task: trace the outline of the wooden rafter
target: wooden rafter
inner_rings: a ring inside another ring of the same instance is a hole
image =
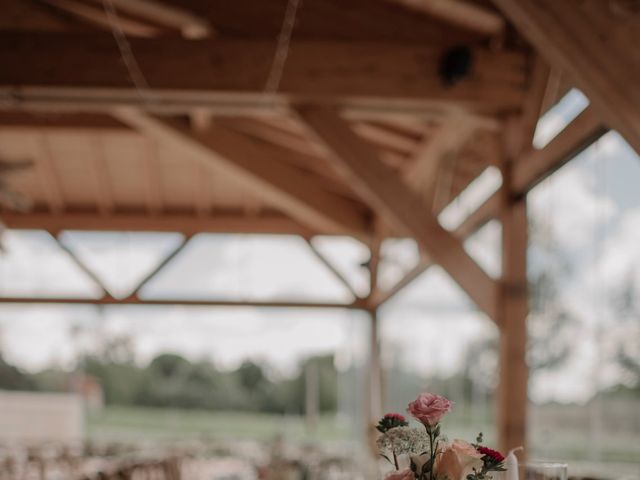
[[[216,32],[208,21],[186,10],[172,5],[168,5],[166,1],[160,2],[153,0],[110,0],[118,9],[134,15],[151,21],[159,25],[180,30],[185,38],[198,39],[213,35]],[[101,4],[104,0],[91,0],[95,3]]]
[[[582,112],[542,149],[530,149],[527,153],[522,154],[513,168],[511,189],[518,194],[522,195],[531,189],[547,176],[551,174],[580,152],[586,148],[609,130],[602,122],[598,113],[590,106]]]
[[[393,151],[402,155],[408,155],[412,153],[416,147],[416,143],[414,139],[382,127],[378,125],[362,121],[358,121],[351,124],[353,130],[367,140],[385,149]]]
[[[425,201],[426,205],[433,205],[439,168],[448,157],[455,156],[464,145],[472,136],[476,129],[474,124],[462,116],[454,114],[444,120],[438,128],[418,149],[413,158],[413,164],[407,171],[405,177],[407,182]]]
[[[619,22],[616,18],[604,16],[589,10],[576,0],[492,0],[552,66],[566,73],[573,81],[590,99],[595,109],[607,123],[609,127],[618,130],[636,151],[640,153],[640,96],[638,92],[640,65],[630,53],[626,45],[618,44],[610,34]]]
[[[490,10],[474,3],[463,0],[390,0],[412,10],[442,19],[463,28],[489,35],[496,35],[502,33],[505,27],[505,19],[498,13]]]
[[[65,108],[98,110],[126,104],[166,110],[189,111],[195,108],[226,108],[237,113],[243,109],[263,110],[285,105],[292,100],[333,103],[359,110],[432,111],[435,106],[442,107],[443,103],[481,112],[492,113],[518,108],[522,104],[526,79],[526,62],[523,53],[508,51],[490,51],[479,47],[474,50],[473,71],[454,86],[444,85],[439,75],[439,63],[446,46],[299,40],[290,52],[278,94],[268,102],[264,101],[264,86],[271,67],[274,45],[272,41],[225,39],[191,41],[165,36],[153,39],[130,38],[131,47],[151,89],[143,100],[131,84],[131,80],[111,35],[42,34],[0,33],[0,63],[13,68],[0,70],[0,96],[7,104],[24,108],[47,105],[60,110]]]
[[[264,199],[299,221],[315,229],[341,229],[344,233],[353,234],[360,237],[366,236],[367,222],[363,214],[356,209],[356,205],[319,187],[313,177],[284,163],[263,145],[257,145],[238,133],[215,124],[206,132],[194,132],[178,123],[160,119],[133,109],[120,109],[113,112],[116,117],[158,141],[172,144],[196,161],[206,166],[221,168],[252,188]]]
[[[242,117],[244,118],[225,118],[223,121],[225,125],[236,130],[253,136],[274,144],[297,152],[303,154],[308,155],[316,149],[312,142],[308,139],[280,125],[275,125],[258,118]]]
[[[297,113],[314,134],[323,142],[340,170],[356,191],[376,212],[390,224],[412,236],[434,261],[441,265],[466,292],[475,303],[493,319],[497,319],[496,312],[498,289],[497,285],[468,255],[459,241],[449,232],[444,229],[418,196],[410,192],[395,172],[381,161],[375,149],[363,141],[349,128],[348,124],[331,109],[325,108],[302,107],[297,109]]]
[[[549,83],[550,69],[540,57],[535,57],[533,60],[530,82],[526,99],[522,109],[522,113],[518,118],[518,125],[508,147],[513,155],[518,156],[524,151],[531,148],[538,121],[542,114]]]
[[[69,13],[92,24],[100,27],[109,31],[113,28],[102,7],[93,6],[74,0],[42,0],[50,5],[61,10]],[[157,35],[160,31],[153,26],[127,18],[119,18],[118,21],[119,26],[125,34],[129,36],[150,37]]]
[[[236,233],[281,234],[310,236],[321,233],[338,234],[338,231],[317,232],[281,214],[267,214],[251,218],[237,214],[219,214],[202,217],[191,214],[161,213],[151,215],[147,213],[115,213],[105,216],[99,216],[89,212],[68,212],[56,214],[35,211],[24,213],[8,212],[2,211],[0,215],[3,223],[10,229],[42,229],[55,235],[62,230],[105,231],[132,231],[177,232],[188,236],[200,233]]]
[[[520,156],[512,167],[510,191],[512,195],[519,197],[524,196],[540,182],[594,142],[608,130],[591,107],[588,107],[570,123],[553,139],[542,149],[531,148]],[[478,229],[492,219],[499,215],[500,199],[501,193],[497,192],[491,196],[466,218],[457,229],[460,236],[465,237]]]

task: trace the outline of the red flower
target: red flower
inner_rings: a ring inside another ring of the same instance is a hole
[[[487,447],[480,446],[478,447],[477,448],[478,452],[492,459],[493,461],[498,462],[502,462],[505,458],[501,453],[497,451]]]
[[[386,413],[375,428],[382,433],[386,433],[390,429],[400,427],[408,426],[408,423],[405,418],[401,415],[397,413]]]
[[[406,420],[404,416],[398,413],[386,413],[383,418],[396,421],[401,423],[406,422]]]

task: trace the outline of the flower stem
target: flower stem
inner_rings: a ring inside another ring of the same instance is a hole
[[[399,470],[399,466],[397,456],[394,450],[392,450],[393,457],[394,463],[396,470]]]

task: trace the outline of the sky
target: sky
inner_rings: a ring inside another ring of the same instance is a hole
[[[52,363],[70,368],[77,351],[95,348],[104,338],[123,334],[132,336],[138,361],[144,364],[160,351],[175,351],[193,359],[210,358],[222,368],[234,368],[247,357],[263,362],[275,376],[293,373],[299,360],[314,353],[336,352],[340,368],[366,360],[368,324],[365,314],[341,309],[328,310],[170,307],[107,307],[48,305],[0,305],[0,346],[6,359],[34,371]],[[604,340],[603,331],[617,332],[622,328],[608,297],[631,275],[640,281],[640,160],[615,132],[611,132],[529,193],[530,215],[540,231],[536,238],[568,263],[569,272],[558,285],[558,297],[578,322],[575,353],[566,364],[557,370],[535,375],[531,384],[531,397],[537,401],[551,400],[585,402],[598,387],[605,387],[623,377],[616,367],[604,360],[617,348],[613,339]],[[295,236],[197,235],[158,277],[145,286],[140,295],[150,298],[288,299],[347,302],[353,297],[310,252],[305,242]],[[469,344],[497,336],[492,322],[479,312],[444,271],[432,267],[381,310],[384,362],[424,374],[451,375],[460,368]],[[99,289],[43,231],[8,231],[4,239],[6,252],[0,256],[0,295],[99,296]],[[125,296],[156,264],[183,240],[179,234],[66,232],[61,239],[101,278],[113,296]],[[367,292],[367,271],[360,265],[369,258],[366,248],[354,239],[319,237],[313,244],[339,268],[360,295]],[[418,251],[414,241],[385,241],[380,276],[381,287],[389,287],[418,262]],[[465,243],[465,248],[491,276],[500,276],[500,225],[492,221]],[[573,91],[540,123],[534,144],[540,148],[589,103],[579,92]],[[440,218],[449,229],[500,185],[499,174],[489,169],[470,191]],[[553,256],[533,246],[530,252],[531,270],[553,269]]]

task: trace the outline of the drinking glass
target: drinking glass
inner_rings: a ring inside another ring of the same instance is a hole
[[[530,462],[523,465],[519,465],[518,480],[568,480],[568,467],[566,463],[544,462]]]

